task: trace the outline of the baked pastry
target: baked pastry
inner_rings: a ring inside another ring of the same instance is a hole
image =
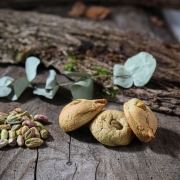
[[[69,132],[67,131],[72,131],[80,127],[88,122],[94,118],[104,107],[107,103],[107,100],[105,99],[87,100],[85,99],[77,99],[66,105],[62,110],[59,116],[59,122],[60,126],[64,131]]]
[[[157,129],[157,121],[156,117],[149,107],[143,102],[138,99],[134,98],[124,104],[124,112],[128,122],[135,135],[138,137],[140,141],[144,142],[148,142],[155,137],[154,136],[154,135]]]
[[[126,145],[130,143],[134,136],[134,135],[131,129],[126,120],[126,118],[123,112],[116,110],[105,110],[97,115],[90,123],[90,130],[94,137],[101,143],[105,145],[110,146]]]

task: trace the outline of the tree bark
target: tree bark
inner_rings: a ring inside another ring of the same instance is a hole
[[[180,1],[176,0],[166,1],[168,0],[155,0],[151,1],[141,0],[83,0],[84,3],[92,3],[90,4],[96,3],[97,5],[97,3],[102,5],[103,4],[109,4],[113,5],[122,4],[126,4],[139,5],[149,7],[154,7],[165,8],[163,7],[170,8],[176,8],[174,9],[180,8]],[[25,9],[34,7],[42,5],[46,6],[55,5],[61,5],[65,3],[73,3],[77,1],[75,0],[50,0],[52,1],[44,0],[1,0],[0,3],[0,7],[8,7],[8,6],[20,9]]]
[[[56,16],[27,12],[21,12],[0,10],[0,40],[1,44],[0,49],[0,61],[3,63],[18,63],[23,62],[28,56],[33,55],[39,57],[46,67],[52,66],[62,73],[64,72],[64,68],[68,63],[68,55],[76,56],[77,60],[73,68],[74,71],[78,71],[91,73],[95,75],[98,73],[90,67],[95,66],[100,66],[106,68],[111,74],[113,69],[114,64],[120,63],[124,63],[128,57],[130,57],[142,51],[150,52],[157,59],[157,68],[151,80],[145,87],[141,88],[133,87],[129,89],[120,88],[121,92],[116,98],[112,98],[106,95],[107,99],[122,103],[132,97],[137,97],[143,100],[154,110],[180,115],[180,44],[174,44],[162,43],[133,31],[123,31],[99,25],[98,23],[81,21],[72,19],[56,17]],[[113,85],[112,80],[107,78],[99,78],[96,83],[103,85],[104,89],[109,90]],[[96,96],[97,99],[100,95]]]

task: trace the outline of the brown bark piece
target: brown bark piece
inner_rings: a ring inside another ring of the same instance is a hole
[[[153,55],[157,61],[157,68],[151,80],[145,87],[141,88],[133,87],[129,89],[121,89],[121,92],[116,99],[108,98],[117,102],[123,103],[130,98],[135,97],[143,100],[154,110],[180,115],[180,44],[171,44],[159,42],[133,31],[123,31],[100,25],[98,23],[81,21],[77,20],[61,18],[56,16],[27,12],[20,12],[0,10],[0,40],[1,44],[0,49],[0,62],[5,63],[15,63],[24,62],[25,58],[31,55],[39,57],[46,67],[52,66],[57,69],[62,73],[68,64],[69,55],[76,58],[72,70],[91,73],[97,76],[98,72],[90,67],[96,66],[100,66],[107,69],[111,74],[114,64],[118,63],[123,64],[126,60],[128,58],[142,51],[145,51]],[[97,82],[107,88],[112,86],[112,80],[105,78],[98,78]]]
[[[100,6],[93,6],[89,8],[85,11],[85,17],[91,19],[98,20],[102,20],[106,18],[110,12],[110,10],[111,9]]]
[[[81,16],[85,13],[86,9],[86,7],[84,3],[80,1],[77,1],[73,6],[71,10],[68,14],[71,18],[72,17],[76,18]]]

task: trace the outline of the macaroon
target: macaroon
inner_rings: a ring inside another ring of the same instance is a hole
[[[124,103],[124,112],[128,123],[134,133],[140,141],[144,142],[148,142],[154,138],[155,138],[155,133],[157,129],[157,119],[155,115],[147,105],[142,101],[138,99],[134,98]]]
[[[107,100],[105,99],[97,99],[93,100],[81,99],[77,99],[73,101],[65,106],[62,110],[59,116],[59,122],[60,126],[63,130],[67,132],[72,131],[82,126],[87,123],[94,118],[97,114],[101,112],[104,107],[107,103]]]
[[[90,130],[94,137],[101,143],[108,146],[112,146],[127,145],[131,142],[134,137],[134,134],[127,122],[125,115],[123,112],[116,110],[105,110],[98,114],[90,123]]]

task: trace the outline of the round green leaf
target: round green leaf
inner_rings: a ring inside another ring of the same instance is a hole
[[[46,83],[45,89],[49,89],[49,90],[54,88],[57,84],[56,79],[56,74],[55,70],[49,70],[49,73],[47,78]]]
[[[93,94],[93,80],[90,78],[86,79],[81,81],[79,81],[75,83],[71,86],[71,92],[74,99],[91,99]]]
[[[131,76],[130,72],[125,69],[124,66],[117,64],[114,65],[113,74],[113,78],[114,78],[113,80],[115,85],[117,85],[121,86],[125,88],[128,88],[132,86],[133,84],[133,80]]]
[[[0,97],[5,97],[9,95],[11,93],[12,89],[11,87],[4,86],[0,86]]]
[[[40,60],[38,58],[31,56],[33,57],[28,57],[26,60],[25,64],[25,68],[28,81],[30,82],[36,77],[37,69],[38,65],[40,64]]]
[[[145,85],[146,84],[147,84],[154,72],[156,67],[156,61],[151,54],[150,54],[146,52],[142,52],[130,58],[125,62],[124,66],[125,70],[129,71],[132,75],[133,81],[134,81],[134,85],[140,87]]]
[[[54,95],[55,95],[59,88],[59,86],[58,85],[53,87],[53,89],[49,90],[48,91],[45,87],[45,84],[38,84],[35,88],[33,92],[35,94],[39,95],[44,96],[49,99],[53,99]]]
[[[0,86],[8,86],[15,80],[12,78],[7,76],[3,76],[5,77],[0,78]]]
[[[14,84],[13,89],[9,95],[8,98],[9,99],[13,101],[18,99],[19,97],[27,87],[29,83],[30,82],[26,79],[28,78],[22,77],[18,79],[17,79]]]

